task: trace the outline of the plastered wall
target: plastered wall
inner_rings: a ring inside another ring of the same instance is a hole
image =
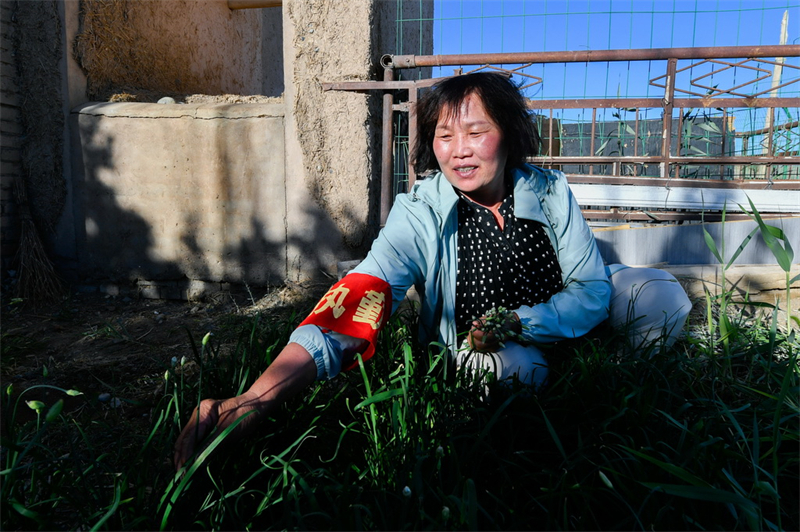
[[[58,33],[41,40],[61,49],[63,83],[49,92],[62,94],[64,124],[63,180],[67,190],[63,211],[47,244],[59,268],[69,281],[83,285],[150,281],[277,284],[286,279],[302,281],[334,273],[338,261],[363,257],[377,231],[377,199],[379,195],[381,93],[322,92],[321,82],[380,79],[379,56],[396,51],[397,31],[395,3],[378,0],[343,2],[286,0],[281,8],[230,11],[225,0],[62,0],[59,4],[63,23]],[[205,94],[222,103],[154,104],[161,96],[181,97],[190,93]],[[407,43],[420,38],[417,26],[408,28]],[[419,12],[424,3],[413,1],[410,10]]]
[[[284,108],[282,104],[207,104],[165,105],[142,103],[89,103],[75,110],[71,118],[77,134],[74,148],[81,150],[72,171],[81,177],[75,184],[79,201],[75,210],[81,213],[78,238],[78,264],[83,278],[104,281],[142,280],[165,281],[193,279],[211,282],[274,284],[286,277],[286,207],[284,173]]]
[[[315,275],[320,270],[335,272],[335,262],[363,257],[376,233],[380,187],[381,94],[322,90],[321,82],[383,79],[378,66],[381,55],[394,52],[397,39],[397,3],[378,0],[364,0],[352,2],[334,2],[322,0],[284,1],[284,47],[287,117],[287,182],[291,184],[287,193],[290,269],[301,278]],[[418,27],[407,27],[405,38],[409,43],[420,38]],[[302,237],[310,232],[320,236],[315,241]],[[432,51],[432,40],[424,45],[423,50]],[[415,7],[419,12],[420,2],[404,2]],[[425,2],[424,10],[432,10],[432,2]]]
[[[79,22],[80,30],[74,43],[75,55],[86,73],[89,99],[107,99],[113,95],[144,90],[159,91],[170,94],[261,94],[266,66],[273,67],[270,63],[271,50],[262,50],[262,43],[269,41],[262,38],[263,10],[229,10],[226,0],[153,0],[143,1],[119,0],[112,2],[104,0],[82,0]],[[273,34],[276,28],[269,28],[268,34]]]

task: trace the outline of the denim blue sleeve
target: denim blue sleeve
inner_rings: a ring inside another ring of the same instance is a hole
[[[430,271],[429,257],[437,257],[436,252],[440,238],[437,231],[437,224],[434,219],[432,209],[420,201],[410,199],[408,194],[399,194],[395,200],[395,204],[391,210],[385,226],[372,244],[371,249],[367,256],[353,271],[374,276],[384,280],[392,287],[392,313],[394,313],[405,297],[409,288],[426,280],[426,272]]]
[[[366,258],[351,272],[371,275],[387,282],[392,290],[392,313],[397,309],[410,287],[425,278],[423,272],[427,265],[426,256],[432,252],[424,248],[437,246],[436,225],[427,220],[423,222],[419,218],[425,216],[432,217],[430,208],[408,199],[406,195],[398,195],[385,226],[374,241]],[[299,344],[311,354],[317,367],[317,380],[330,379],[339,374],[345,361],[349,362],[355,354],[362,351],[364,340],[334,332],[324,332],[315,325],[308,324],[297,328],[290,337],[290,341]]]
[[[563,289],[546,302],[532,306],[522,306],[516,311],[526,329],[523,334],[526,338],[535,342],[551,342],[567,338],[575,338],[584,335],[608,317],[611,287],[603,261],[591,230],[583,217],[577,202],[569,189],[566,179],[561,175],[554,186],[559,188],[548,198],[551,226],[556,236],[558,260],[562,270]],[[558,202],[554,198],[563,198]]]
[[[289,341],[300,345],[312,356],[317,368],[317,380],[331,379],[340,373],[344,358],[357,352],[360,346],[365,342],[361,339],[334,332],[323,332],[317,325],[309,324],[298,327],[291,335]]]

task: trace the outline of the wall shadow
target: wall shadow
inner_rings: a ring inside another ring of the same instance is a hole
[[[136,195],[138,201],[147,201],[148,194],[156,194],[158,188],[145,181],[137,182],[123,162],[115,159],[123,148],[119,138],[92,117],[79,121],[80,115],[74,114],[76,140],[74,152],[76,156],[74,187],[77,271],[72,281],[82,285],[125,284],[132,288],[146,284],[161,283],[154,296],[185,297],[192,281],[261,287],[281,285],[296,268],[314,272],[313,279],[328,282],[335,274],[335,264],[331,264],[330,256],[345,260],[366,255],[366,249],[349,249],[342,244],[345,240],[329,216],[314,205],[285,205],[286,209],[303,209],[307,226],[299,230],[287,231],[285,215],[281,217],[281,226],[269,226],[269,220],[258,215],[271,207],[271,196],[284,193],[277,190],[261,190],[265,185],[257,176],[246,180],[242,190],[242,161],[250,156],[234,136],[211,133],[213,145],[197,147],[203,150],[214,150],[214,157],[222,171],[214,175],[213,189],[202,190],[203,200],[213,204],[213,209],[201,208],[176,213],[170,218],[181,225],[176,237],[171,237],[177,247],[177,258],[166,259],[157,252],[164,249],[164,230],[132,206],[129,199],[126,206],[121,201],[124,194]],[[177,158],[158,162],[177,178],[192,168],[173,169],[182,162]],[[355,227],[363,223],[354,212],[339,213],[347,225]],[[289,264],[288,247],[301,250],[302,264]],[[192,138],[174,138],[170,142],[192,142]],[[120,179],[119,186],[110,185],[109,179]]]

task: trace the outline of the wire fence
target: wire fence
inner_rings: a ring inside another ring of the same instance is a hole
[[[432,9],[423,7],[429,0],[398,0],[396,54],[425,54],[423,38],[403,41],[404,30],[432,28],[434,55],[547,51],[768,45],[800,43],[800,4],[792,0],[434,0]],[[765,108],[674,109],[671,145],[678,156],[756,156],[769,153],[791,156],[800,154],[800,109],[783,107],[772,110]],[[551,108],[539,111],[539,127],[548,144],[543,151],[551,155],[596,156],[646,156],[659,150],[663,107],[632,109]],[[537,101],[612,98],[663,98],[666,60],[616,62],[513,64],[496,65],[513,73],[535,110]],[[676,94],[714,97],[726,92],[735,96],[798,97],[800,90],[800,58],[792,57],[743,62],[679,61],[675,78]],[[677,177],[800,179],[797,166],[773,165],[766,176],[764,168],[742,165],[686,165],[677,168]],[[395,189],[401,191],[408,172],[402,154],[408,152],[407,120],[400,112],[395,122]],[[606,174],[653,175],[656,166],[643,164],[617,168],[595,164],[590,170],[576,165],[562,167],[567,172]],[[434,78],[468,70],[461,67],[433,67]],[[411,78],[422,77],[420,68],[399,74]]]

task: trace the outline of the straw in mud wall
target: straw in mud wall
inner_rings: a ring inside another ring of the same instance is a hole
[[[56,301],[62,296],[64,291],[63,286],[49,258],[46,253],[30,211],[24,181],[20,178],[15,185],[15,195],[20,215],[20,239],[15,261],[17,273],[17,283],[15,287],[15,295],[26,302],[37,303]]]

